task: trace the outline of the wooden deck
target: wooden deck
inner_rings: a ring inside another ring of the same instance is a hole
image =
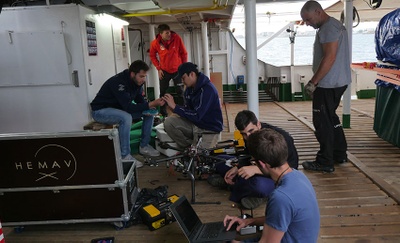
[[[329,174],[305,171],[300,166],[299,170],[304,172],[313,184],[317,194],[321,215],[321,226],[319,242],[323,243],[352,242],[400,242],[400,176],[400,149],[378,138],[373,129],[374,100],[352,100],[351,129],[345,129],[348,145],[348,157],[352,162],[336,166],[336,172]],[[145,225],[138,225],[117,231],[108,223],[90,223],[88,224],[27,226],[21,233],[17,233],[10,227],[3,228],[6,242],[89,242],[94,238],[110,236],[114,236],[117,243],[126,242],[187,242],[176,222],[167,226],[155,231],[149,231]],[[260,120],[281,127],[291,133],[294,138],[300,157],[300,162],[313,159],[319,147],[314,135],[311,123],[311,102],[288,102],[274,103],[260,103]],[[197,204],[193,205],[202,220],[206,222],[222,220],[225,214],[239,215],[239,211],[227,200],[229,192],[211,187],[204,181],[196,181],[196,202],[210,202],[221,201],[221,205],[213,204]],[[170,194],[186,195],[190,200],[191,196],[190,182],[176,179],[183,177],[180,173],[167,169],[163,162],[157,167],[146,166],[139,169],[139,180],[141,188],[154,188],[161,185],[168,185]],[[224,118],[225,128],[222,139],[233,139],[233,121],[237,112],[247,108],[247,104],[226,104]],[[254,216],[263,215],[264,207],[259,207],[254,212]]]

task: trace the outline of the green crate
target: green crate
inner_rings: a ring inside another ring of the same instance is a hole
[[[359,99],[367,99],[376,97],[376,89],[369,89],[365,90],[360,90],[356,92],[358,100]]]
[[[142,126],[143,121],[138,121],[140,122],[137,122],[131,125],[131,130],[135,130],[139,129],[140,130]]]
[[[135,139],[131,140],[130,141],[131,154],[137,154],[139,153],[140,137],[139,139]]]
[[[142,132],[141,129],[137,129],[130,132],[130,140],[131,154],[136,154],[139,152],[139,148],[141,136]],[[154,128],[151,133],[150,145],[154,147],[155,149],[155,144],[156,132]]]

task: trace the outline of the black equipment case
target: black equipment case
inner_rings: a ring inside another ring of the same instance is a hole
[[[136,166],[134,161],[125,177],[121,160],[118,132],[116,129],[106,129],[99,131],[87,131],[56,133],[13,134],[4,134],[0,135],[1,158],[0,163],[0,218],[3,226],[67,223],[102,222],[124,222],[128,221],[138,194]]]

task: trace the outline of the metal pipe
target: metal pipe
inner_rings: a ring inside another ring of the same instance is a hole
[[[171,15],[183,13],[199,12],[203,11],[218,10],[222,10],[226,9],[227,6],[221,6],[215,5],[211,7],[202,8],[184,9],[175,10],[171,10],[155,11],[147,12],[131,13],[122,15],[122,17],[135,17],[144,16],[163,15]]]
[[[259,105],[258,82],[258,67],[257,52],[257,48],[256,35],[257,37],[256,28],[256,0],[244,0],[245,10],[245,15],[246,51],[246,62],[247,94],[248,108],[255,113],[256,116],[259,117]]]
[[[153,80],[154,93],[154,97],[155,99],[159,98],[160,94],[159,81],[158,72],[154,65],[151,65],[150,68],[150,73],[149,80],[147,81]],[[155,29],[155,25],[151,24],[149,26],[149,38],[151,41],[155,39],[156,38]],[[148,85],[147,87],[149,87]]]
[[[203,73],[208,77],[210,76],[209,57],[209,52],[207,32],[207,22],[203,22],[205,21],[201,22],[202,43],[203,49],[203,65],[204,65],[203,69]]]
[[[294,31],[289,33],[290,36],[293,35],[293,40],[290,41],[291,50],[291,54],[290,71],[290,75],[291,89],[292,97],[294,97],[295,89],[295,75],[294,70],[295,72],[294,59],[294,34],[295,36],[294,27],[294,23],[292,22],[289,27],[290,31]],[[293,99],[292,101],[294,101]]]
[[[345,20],[345,25],[347,30],[349,46],[349,55],[350,63],[352,63],[352,36],[353,14],[353,0],[345,0],[344,4]],[[350,83],[347,88],[344,94],[343,95],[343,109],[342,122],[342,126],[345,128],[350,128],[350,124],[351,104],[351,86],[352,84]]]
[[[118,72],[117,63],[116,53],[115,46],[114,31],[114,27],[111,23],[111,35],[113,48],[111,49],[113,49],[114,67],[115,74],[119,73]]]

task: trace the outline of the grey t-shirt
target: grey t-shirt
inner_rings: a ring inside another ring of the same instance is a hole
[[[317,32],[315,39],[314,45],[313,64],[313,72],[316,72],[321,61],[323,56],[323,51],[322,44],[332,42],[338,41],[338,48],[335,61],[329,72],[319,81],[318,87],[325,88],[334,88],[341,87],[347,85],[351,83],[351,78],[350,59],[349,50],[348,37],[346,29],[343,24],[334,18],[330,17],[328,21],[321,26]]]

